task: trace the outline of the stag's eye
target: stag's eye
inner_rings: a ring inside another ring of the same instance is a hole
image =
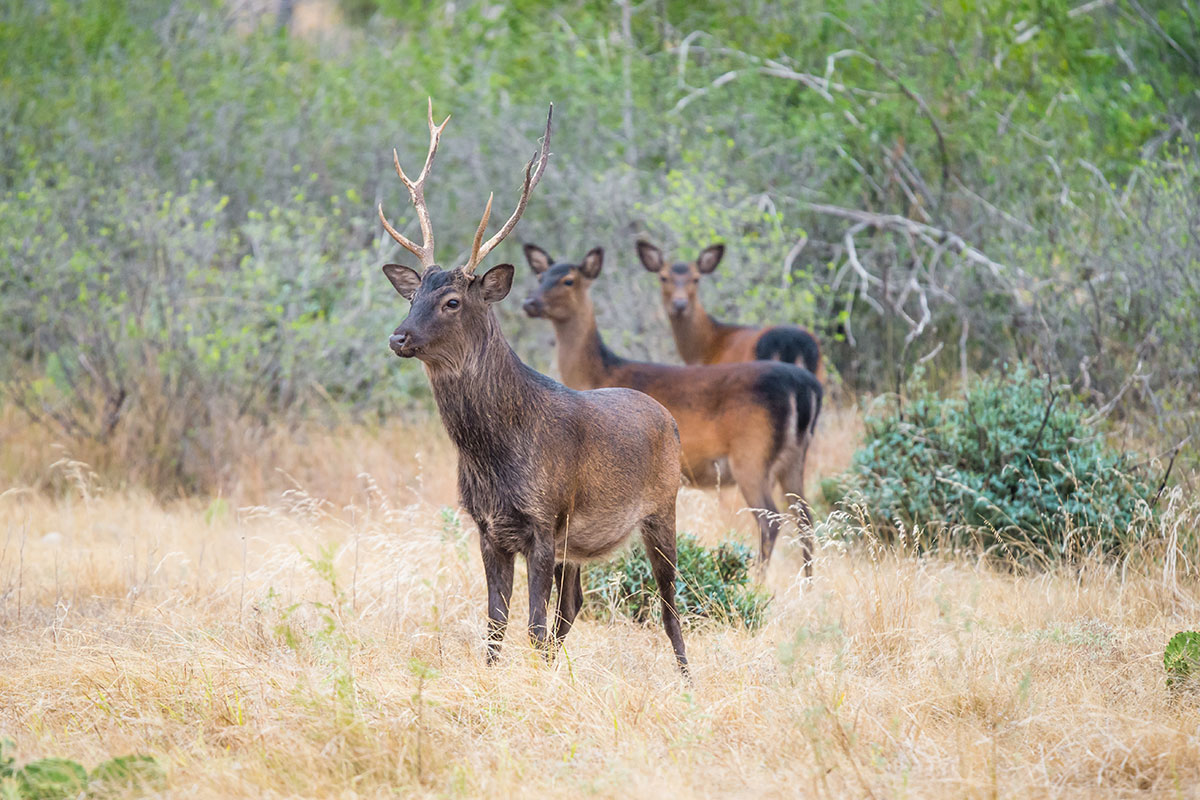
[[[574,279],[570,278],[568,278],[563,280],[563,282],[562,282],[564,286],[570,286],[574,285]]]
[[[456,298],[451,298],[444,303],[444,308],[450,310],[454,310],[458,309],[460,305],[460,301]]]

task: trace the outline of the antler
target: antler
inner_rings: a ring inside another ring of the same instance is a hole
[[[380,203],[378,209],[379,216],[385,228],[392,238],[419,258],[422,266],[426,268],[435,265],[434,252],[435,244],[431,221],[424,197],[424,183],[429,174],[438,146],[441,134],[449,120],[449,114],[439,126],[434,124],[432,113],[432,102],[431,97],[428,102],[428,123],[430,131],[430,144],[428,154],[423,168],[415,181],[409,179],[400,166],[397,151],[393,150],[395,168],[398,175],[408,190],[420,223],[423,239],[423,246],[418,246],[394,228],[385,217]]]
[[[539,147],[527,165],[521,195],[515,211],[501,229],[485,243],[480,245],[490,217],[493,195],[489,193],[489,199],[473,241],[471,255],[463,270],[465,274],[472,275],[479,262],[507,236],[515,226],[525,210],[530,194],[543,175],[550,153],[549,148],[551,136],[553,105],[551,103],[548,114],[545,132]]]

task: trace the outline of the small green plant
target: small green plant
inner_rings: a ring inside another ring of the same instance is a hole
[[[137,754],[117,757],[101,763],[89,773],[80,763],[69,759],[52,757],[29,761],[17,769],[13,753],[16,744],[10,739],[0,739],[0,800],[66,800],[79,797],[100,798],[138,796],[142,793],[162,790],[165,786],[165,772],[158,760],[150,756]]]
[[[1085,407],[1022,364],[975,381],[963,396],[947,397],[933,392],[917,377],[909,384],[904,402],[865,417],[865,443],[855,454],[843,504],[861,506],[873,527],[886,538],[915,531],[911,544],[919,550],[973,545],[1023,561],[1069,558],[1084,552],[1118,553],[1153,517],[1150,485],[1133,467],[1130,455],[1114,451],[1088,417]],[[826,496],[837,493],[823,486]]]
[[[1163,661],[1165,670],[1167,674],[1167,686],[1172,687],[1181,685],[1194,675],[1200,674],[1200,632],[1192,631],[1184,631],[1176,634],[1172,637],[1165,648]]]
[[[359,643],[350,624],[355,615],[352,591],[343,586],[339,578],[336,563],[339,548],[333,543],[320,547],[317,556],[311,556],[301,551],[301,556],[309,568],[329,588],[330,600],[311,599],[295,602],[279,610],[278,620],[273,629],[280,642],[297,654],[323,664],[328,668],[326,678],[330,688],[329,697],[315,692],[312,697],[314,706],[322,706],[329,702],[336,718],[346,722],[358,719],[360,690],[352,667],[352,655]],[[272,587],[264,600],[264,609],[272,606],[278,595]]]
[[[755,552],[744,544],[728,541],[714,548],[706,548],[690,533],[680,533],[677,540],[676,606],[683,619],[707,618],[732,623],[741,623],[751,630],[761,625],[769,597],[753,580],[751,573]],[[660,603],[656,585],[642,544],[638,543],[615,560],[589,569],[585,574],[585,612],[600,616],[620,612],[638,621],[650,621],[659,613]]]

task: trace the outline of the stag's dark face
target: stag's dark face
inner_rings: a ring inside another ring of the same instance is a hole
[[[573,319],[588,302],[588,288],[600,272],[604,253],[600,247],[589,252],[581,264],[573,264],[565,262],[554,263],[546,252],[535,245],[525,245],[526,257],[539,280],[538,285],[522,306],[528,316],[562,322]]]
[[[696,261],[668,263],[659,248],[643,241],[637,244],[639,258],[646,269],[658,275],[664,308],[671,317],[682,318],[687,317],[699,306],[698,291],[701,275],[711,273],[719,264],[724,252],[724,246],[719,244],[711,246],[702,251]]]
[[[409,314],[388,340],[390,348],[401,358],[415,357],[431,366],[457,367],[465,361],[472,345],[486,338],[490,305],[503,299],[510,291],[515,270],[512,265],[499,265],[481,276],[469,276],[460,268],[448,271],[433,266],[420,275],[413,269],[391,263],[382,269],[399,293],[412,303]]]

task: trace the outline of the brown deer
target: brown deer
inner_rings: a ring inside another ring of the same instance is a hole
[[[807,452],[824,394],[820,383],[808,370],[788,364],[761,362],[707,366],[675,366],[633,361],[619,357],[606,347],[599,334],[588,289],[602,271],[603,250],[593,248],[580,264],[555,263],[542,248],[529,243],[525,247],[526,258],[539,279],[538,287],[522,306],[529,316],[551,320],[556,334],[558,364],[563,383],[573,388],[628,387],[643,391],[664,405],[677,420],[681,438],[683,475],[696,484],[712,485],[725,462],[749,507],[765,510],[758,514],[761,564],[768,563],[782,522],[771,494],[777,481],[785,493],[797,497],[803,519],[800,525],[806,575],[811,575],[811,515],[804,497],[804,472]]]
[[[650,397],[632,390],[574,391],[527,367],[504,339],[492,307],[510,292],[515,270],[511,264],[497,265],[481,275],[474,274],[479,262],[507,236],[524,212],[530,193],[543,175],[549,155],[552,109],[541,146],[527,166],[518,207],[499,232],[483,243],[492,203],[490,196],[465,265],[446,271],[436,265],[432,227],[423,192],[445,123],[435,126],[429,105],[430,146],[424,168],[415,180],[408,179],[394,153],[397,174],[409,191],[422,230],[423,245],[416,245],[389,224],[380,205],[379,216],[389,234],[419,259],[423,272],[393,263],[382,268],[393,287],[412,304],[408,316],[389,338],[390,347],[398,356],[423,361],[443,423],[459,454],[458,485],[463,504],[478,526],[488,591],[488,664],[498,657],[508,618],[516,554],[524,555],[528,568],[530,637],[549,656],[567,635],[583,602],[579,564],[612,553],[639,525],[661,598],[663,623],[680,669],[687,674],[687,661],[674,601],[676,564],[675,501],[680,479],[678,431],[669,413]],[[547,610],[552,584],[557,584],[558,601],[552,634],[547,627]]]
[[[724,255],[724,244],[714,244],[703,250],[695,261],[668,264],[660,249],[645,241],[639,241],[636,249],[645,269],[659,275],[663,306],[670,322],[679,354],[686,364],[715,364],[762,360],[782,361],[804,367],[818,377],[822,375],[819,343],[812,333],[796,325],[757,327],[720,322],[709,315],[702,305],[698,291],[701,275],[713,273]]]

